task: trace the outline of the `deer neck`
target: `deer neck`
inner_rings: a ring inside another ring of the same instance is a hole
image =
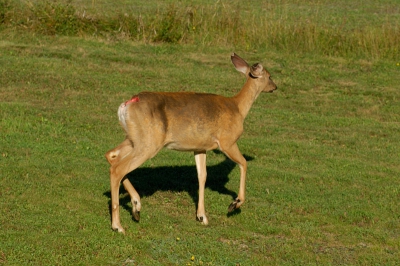
[[[239,111],[243,118],[245,118],[250,110],[254,102],[261,92],[261,90],[257,87],[255,83],[248,80],[243,87],[239,93],[235,96],[233,98],[236,102],[238,106]]]

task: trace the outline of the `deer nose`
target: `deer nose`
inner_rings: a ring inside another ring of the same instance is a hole
[[[275,88],[268,92],[272,93],[279,88],[276,86],[275,87]]]

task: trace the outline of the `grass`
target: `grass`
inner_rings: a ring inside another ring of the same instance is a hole
[[[356,2],[352,3],[343,0],[332,3],[326,0],[313,2],[305,1],[282,1],[268,2],[258,1],[252,5],[244,5],[239,1],[213,1],[199,0],[184,4],[178,1],[149,2],[133,1],[110,5],[108,1],[74,1],[67,0],[49,1],[18,1],[0,0],[0,24],[7,28],[27,30],[49,35],[84,36],[100,36],[104,38],[122,40],[131,40],[149,43],[154,42],[227,46],[249,50],[260,49],[264,50],[268,49],[281,50],[292,52],[311,52],[334,56],[347,56],[354,55],[368,57],[397,59],[400,54],[400,41],[399,8],[396,0],[376,1],[369,1],[361,6]]]
[[[381,56],[365,51],[365,57],[354,51],[342,54],[300,51],[294,54],[291,45],[286,49],[224,44],[211,39],[212,46],[181,40],[176,43],[146,41],[129,38],[111,37],[114,33],[92,36],[81,32],[70,34],[49,34],[6,22],[0,31],[0,189],[0,264],[11,265],[398,265],[400,248],[400,181],[400,144],[399,58]],[[141,90],[210,92],[230,96],[236,93],[243,83],[243,78],[228,61],[234,45],[237,53],[252,63],[262,62],[272,74],[279,89],[275,94],[262,94],[255,103],[245,123],[245,131],[238,144],[248,160],[247,199],[240,212],[227,217],[227,207],[239,188],[239,169],[220,153],[208,152],[208,175],[205,204],[210,224],[206,228],[195,221],[195,204],[197,197],[197,178],[192,154],[163,151],[129,176],[142,198],[143,209],[140,224],[131,221],[129,196],[121,190],[121,221],[128,233],[124,236],[110,230],[109,204],[110,198],[108,167],[103,154],[123,140],[123,133],[117,121],[116,110],[119,104]],[[297,3],[299,13],[325,17],[324,26],[333,25],[340,14],[348,14],[348,29],[362,27],[370,7],[377,7],[374,12],[388,16],[371,16],[372,28],[387,18],[398,17],[392,2],[368,1],[356,12],[351,4],[317,2],[319,15],[312,13],[313,4],[287,0],[271,7],[274,15],[290,19]],[[112,16],[118,7],[99,0],[73,3],[77,14],[84,8],[103,19]],[[148,8],[163,14],[163,5],[170,6],[168,2],[159,5],[151,2]],[[137,7],[146,15],[144,5]],[[192,3],[201,7],[202,1]]]

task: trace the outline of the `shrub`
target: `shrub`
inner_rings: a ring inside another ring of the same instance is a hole
[[[165,13],[160,14],[156,19],[154,29],[155,27],[155,32],[154,41],[158,42],[177,43],[180,41],[183,35],[184,28],[183,25],[183,20],[182,16],[179,16],[179,11],[174,5],[170,5]]]
[[[11,9],[11,5],[9,0],[0,0],[0,24],[3,24],[7,21],[6,20],[8,13]]]
[[[74,35],[78,33],[79,25],[79,21],[75,15],[76,11],[74,7],[71,3],[64,4],[56,2],[44,1],[43,2],[39,1],[34,4],[30,3],[30,8],[31,16],[30,20],[32,24],[32,29],[43,34],[52,35],[58,34],[61,35]]]

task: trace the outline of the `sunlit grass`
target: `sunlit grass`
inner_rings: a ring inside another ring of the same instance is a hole
[[[75,0],[68,8],[65,1],[0,1],[0,264],[13,265],[399,265],[400,243],[400,182],[400,146],[399,63],[396,36],[391,36],[384,42],[373,39],[397,32],[398,5],[396,1],[367,1],[361,6],[349,1],[281,1],[243,6],[240,2],[196,0],[189,7],[173,1],[119,1],[120,5],[104,0]],[[140,91],[197,91],[233,96],[241,87],[245,79],[232,66],[228,56],[234,51],[251,63],[261,62],[271,73],[278,87],[277,93],[260,95],[246,119],[244,133],[238,144],[248,160],[247,200],[238,213],[228,217],[226,209],[239,189],[239,169],[220,153],[209,152],[207,157],[208,175],[205,203],[210,225],[206,227],[196,221],[197,178],[193,154],[164,150],[128,176],[142,197],[141,222],[135,223],[131,218],[129,196],[121,190],[121,221],[126,231],[125,237],[112,231],[109,212],[110,190],[108,165],[103,154],[125,138],[116,114],[119,104]],[[76,24],[61,23],[60,28],[54,27],[53,15],[43,24],[32,16],[33,12],[52,14],[55,5]],[[169,17],[178,20],[172,40],[155,40],[161,21]],[[122,23],[135,23],[141,14],[145,31],[137,35]],[[187,12],[193,12],[192,28],[187,28]],[[334,38],[344,38],[340,49]],[[270,37],[255,39],[257,33]],[[250,27],[261,22],[262,28]],[[43,10],[34,10],[43,4]]]
[[[400,20],[399,9],[395,2],[371,1],[360,6],[345,2],[320,1],[313,3],[299,1],[271,2],[256,1],[248,6],[239,1],[199,1],[183,4],[170,1],[143,5],[140,1],[111,5],[104,2],[76,1],[26,1],[14,2],[7,0],[0,0],[0,22],[3,27],[27,30],[49,35],[92,36],[116,40],[131,40],[149,43],[156,42],[228,46],[249,50],[262,49],[270,49],[294,53],[309,52],[335,56],[350,56],[374,58],[398,58],[400,53]]]

